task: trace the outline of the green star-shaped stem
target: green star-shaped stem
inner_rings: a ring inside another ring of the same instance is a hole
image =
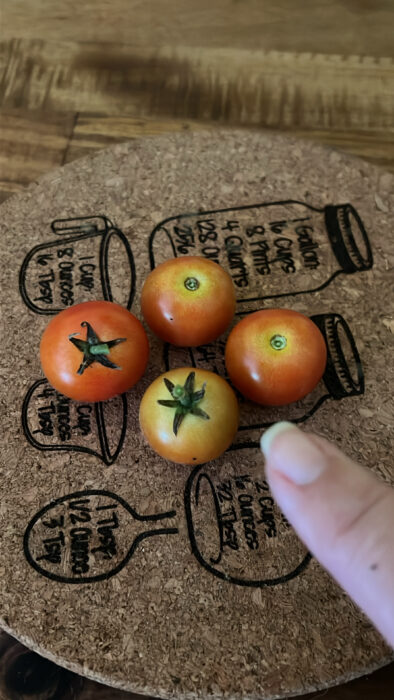
[[[168,378],[164,377],[164,382],[173,399],[171,400],[158,400],[158,404],[175,409],[173,428],[174,435],[177,435],[180,426],[185,416],[189,413],[200,417],[207,420],[211,419],[207,413],[197,406],[204,396],[206,384],[205,382],[200,390],[194,392],[195,376],[195,371],[189,373],[184,385],[174,385]]]
[[[83,360],[76,373],[82,375],[86,368],[90,366],[94,362],[98,362],[105,367],[117,370],[123,369],[109,360],[107,356],[111,348],[120,343],[126,341],[126,338],[119,338],[108,341],[101,341],[93,329],[89,322],[85,321],[80,324],[82,328],[87,327],[87,339],[83,340],[75,337],[78,333],[69,334],[69,339],[83,354]]]

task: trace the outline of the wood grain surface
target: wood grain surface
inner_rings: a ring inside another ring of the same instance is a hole
[[[284,0],[278,5],[272,0],[240,0],[196,3],[123,0],[78,3],[68,0],[60,6],[47,0],[5,0],[2,7],[0,104],[1,112],[0,196],[2,200],[51,168],[113,143],[148,134],[220,126],[276,129],[319,141],[377,163],[388,169],[394,169],[394,18],[394,7],[390,1],[348,0],[295,2]]]
[[[5,33],[13,37],[52,36],[56,39],[64,38],[81,42],[96,41],[149,46],[185,44],[194,47],[230,47],[236,49],[265,49],[368,55],[394,55],[391,29],[393,6],[391,0],[279,0],[214,0],[192,0],[188,2],[177,0],[87,0],[82,3],[77,0],[65,0],[61,3],[50,0],[7,0],[4,4]]]
[[[394,171],[394,5],[392,0],[269,0],[191,0],[185,4],[175,0],[84,0],[64,0],[62,4],[47,0],[3,0],[0,10],[0,202],[50,170],[109,145],[147,135],[219,127],[268,128],[314,140],[355,155]],[[356,698],[390,697],[394,679],[393,666],[340,688],[324,691],[324,697],[337,700]]]

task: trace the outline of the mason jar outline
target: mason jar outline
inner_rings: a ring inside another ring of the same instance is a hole
[[[361,360],[354,337],[346,320],[340,314],[330,313],[311,315],[310,319],[318,326],[323,335],[327,350],[327,364],[321,380],[325,385],[327,392],[318,399],[312,407],[299,417],[288,417],[290,421],[297,424],[303,423],[313,416],[328,399],[336,401],[355,396],[362,396],[365,391],[365,377]],[[339,341],[339,336],[329,338],[330,323],[335,331],[339,325],[344,331],[352,352],[357,371],[358,386],[354,381]],[[239,427],[239,431],[266,429],[278,421],[268,421],[263,423]],[[341,383],[341,373],[347,373],[347,382],[353,386],[350,390],[346,390],[344,383]],[[330,345],[330,340],[335,346],[338,357],[337,362],[333,356]],[[237,445],[228,447],[229,450],[239,449]]]
[[[23,301],[30,310],[40,315],[55,315],[61,311],[68,307],[46,309],[38,307],[29,297],[26,288],[26,274],[30,262],[36,253],[42,250],[54,248],[71,243],[86,239],[90,239],[101,237],[100,248],[98,253],[99,261],[99,273],[102,293],[105,300],[113,302],[113,298],[108,268],[108,250],[110,241],[113,236],[117,236],[122,243],[126,253],[130,271],[130,290],[126,306],[124,307],[130,310],[134,300],[136,289],[136,271],[134,257],[129,241],[123,232],[118,228],[111,225],[109,228],[106,224],[105,230],[101,231],[94,227],[90,230],[68,236],[39,244],[33,247],[25,257],[22,263],[19,274],[19,290]],[[60,219],[52,222],[51,227],[54,233],[53,225],[59,221],[70,221],[67,219]],[[80,217],[84,220],[88,217]]]
[[[63,444],[48,445],[38,442],[34,437],[30,430],[28,423],[27,414],[31,399],[34,393],[41,385],[48,384],[47,380],[44,378],[35,381],[30,387],[25,395],[22,403],[21,418],[23,432],[28,442],[35,448],[41,451],[69,451],[80,452],[98,457],[107,466],[112,465],[116,460],[122,449],[126,435],[127,429],[128,410],[127,397],[126,393],[119,395],[122,403],[122,424],[118,444],[115,451],[111,454],[104,418],[104,402],[89,403],[93,406],[97,428],[101,453],[94,449],[83,445],[61,445]]]
[[[323,404],[329,399],[336,401],[355,396],[363,396],[365,389],[365,379],[363,366],[354,336],[349,325],[343,316],[334,312],[315,314],[309,317],[318,327],[324,338],[327,350],[327,364],[321,380],[325,384],[326,392],[302,416],[288,419],[295,423],[300,424],[312,417]],[[357,369],[357,384],[354,380],[350,371],[339,340],[339,336],[334,334],[339,326],[344,331],[352,353],[354,362]],[[249,431],[265,429],[272,425],[277,421],[266,421],[247,425],[240,425],[237,434]],[[171,344],[165,343],[163,347],[163,359],[166,371],[171,370],[170,359],[170,352],[175,350]],[[194,347],[185,348],[190,359],[190,367],[199,368],[194,355]],[[244,443],[234,443],[227,448],[227,452],[252,446],[248,441]],[[341,378],[341,372],[347,374],[346,379],[351,388],[347,390]],[[335,344],[336,358],[331,350]]]
[[[315,293],[325,288],[340,274],[351,274],[371,269],[373,265],[373,255],[371,245],[362,219],[351,203],[336,205],[329,204],[324,206],[323,209],[302,201],[294,199],[288,199],[241,206],[210,210],[204,210],[167,217],[154,227],[149,237],[148,247],[151,270],[156,269],[153,247],[155,235],[159,232],[164,232],[171,245],[174,257],[179,257],[170,233],[165,227],[169,222],[178,220],[237,211],[243,211],[251,209],[262,209],[277,205],[285,206],[292,205],[300,205],[324,216],[326,232],[334,257],[342,268],[333,272],[327,280],[315,288],[271,295],[256,296],[245,299],[237,299],[237,304],[242,304],[303,294]],[[361,267],[357,268],[349,254],[340,255],[340,241],[341,233],[339,224],[334,226],[334,212],[340,210],[344,211],[343,222],[349,244],[358,250],[357,244],[351,231],[351,227],[349,223],[350,213],[355,219],[358,227],[366,250],[366,260],[359,251],[358,257]],[[343,266],[348,266],[346,270]]]
[[[290,572],[281,576],[268,579],[250,580],[252,579],[240,579],[236,577],[225,573],[215,568],[213,564],[209,564],[204,558],[198,548],[194,531],[192,511],[192,492],[193,484],[198,472],[204,468],[206,464],[196,465],[187,479],[184,491],[184,502],[186,521],[191,551],[201,566],[214,576],[228,583],[245,587],[256,588],[263,588],[283,584],[293,579],[306,570],[312,558],[312,554],[308,551],[300,563]],[[205,477],[209,483],[213,497],[219,537],[219,542],[223,545],[223,529],[220,521],[218,509],[217,497],[214,485],[209,475],[202,472],[199,476],[198,485],[202,477]],[[259,443],[252,443],[244,445],[242,449],[246,449],[252,447],[259,447]],[[215,560],[219,564],[221,556]]]

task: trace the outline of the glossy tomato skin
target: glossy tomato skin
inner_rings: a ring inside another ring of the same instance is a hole
[[[104,401],[128,390],[138,381],[145,371],[149,354],[149,346],[146,333],[140,321],[124,307],[108,301],[91,301],[72,306],[62,311],[52,319],[43,333],[40,346],[40,356],[43,372],[52,386],[61,393],[76,401],[91,402]],[[117,338],[127,338],[111,349],[107,357],[122,369],[114,369],[103,366],[98,362],[93,362],[80,376],[77,372],[83,358],[83,353],[68,339],[73,333],[75,338],[86,340],[88,330],[80,325],[87,322],[90,324],[101,341],[108,341]]]
[[[230,386],[224,379],[212,372],[191,367],[171,370],[155,379],[145,392],[140,405],[140,426],[147,441],[160,456],[173,462],[191,465],[196,465],[217,458],[230,446],[237,431],[239,420],[239,411],[238,402],[234,392]],[[184,385],[189,373],[195,371],[195,389],[200,390],[206,381],[204,398],[197,405],[210,416],[208,421],[191,414],[186,415],[176,435],[174,435],[173,428],[174,409],[158,404],[158,400],[171,398],[163,380],[167,378],[174,384]]]
[[[300,313],[286,309],[268,309],[253,313],[245,317],[232,329],[226,345],[225,356],[226,367],[231,381],[245,397],[259,404],[270,406],[286,405],[302,398],[312,391],[320,380],[325,370],[327,358],[327,351],[324,339],[318,327],[307,317]]]
[[[141,294],[141,307],[144,318],[154,333],[163,340],[176,346],[196,346],[211,342],[224,332],[230,324],[235,312],[236,299],[234,286],[230,275],[217,263],[199,256],[185,256],[166,261],[153,270],[146,279]]]

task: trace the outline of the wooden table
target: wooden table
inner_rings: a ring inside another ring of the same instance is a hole
[[[172,0],[141,3],[134,0],[87,0],[83,4],[68,0],[59,5],[48,0],[4,0],[2,9],[1,106],[0,200],[5,199],[48,171],[109,145],[150,134],[223,127],[268,128],[325,143],[394,171],[394,8],[390,0],[302,0],[266,0],[262,9],[260,0],[224,0],[181,3]],[[326,698],[389,696],[394,676],[392,666],[343,688],[327,691]]]

